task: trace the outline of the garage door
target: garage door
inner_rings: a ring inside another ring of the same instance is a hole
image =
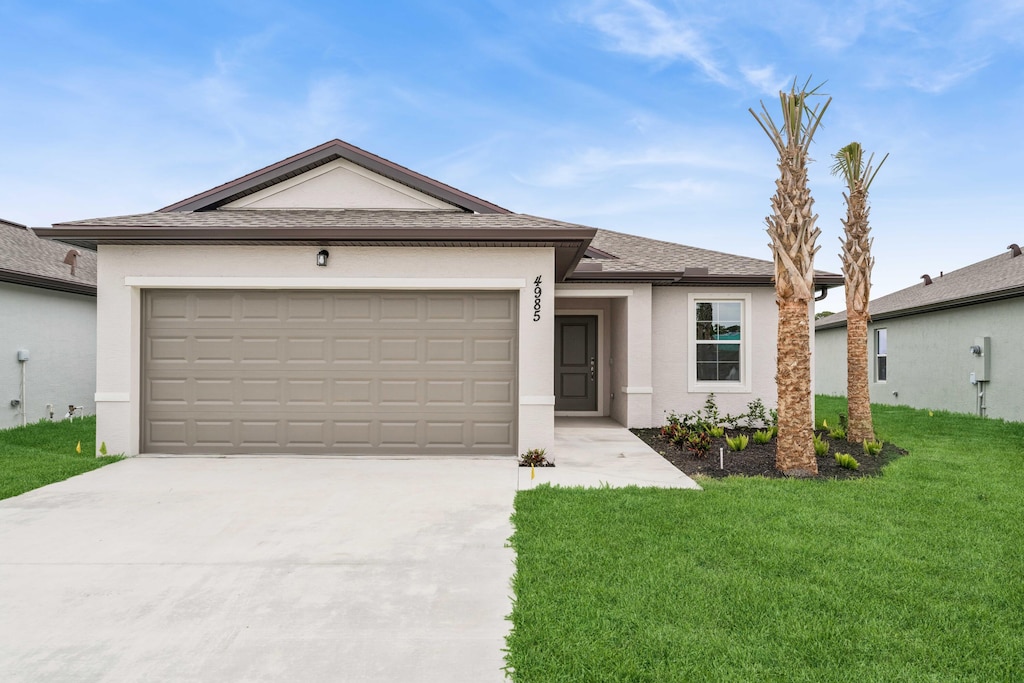
[[[517,295],[506,292],[416,292],[228,291],[148,290],[144,291],[142,452],[191,454],[296,453],[303,454],[515,454]]]

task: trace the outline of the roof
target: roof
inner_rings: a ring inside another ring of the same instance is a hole
[[[1013,257],[1012,251],[976,263],[931,279],[931,284],[920,283],[869,302],[869,311],[872,320],[882,320],[1015,297],[1024,296],[1024,256]],[[846,311],[817,320],[815,329],[825,329],[846,326]]]
[[[422,211],[327,209],[223,210],[193,212],[185,211],[161,212],[91,219],[57,224],[40,232],[48,238],[58,239],[90,249],[99,244],[169,244],[402,246],[555,247],[555,275],[562,280],[583,254],[596,232],[594,228],[522,214],[502,213],[468,213],[456,210]]]
[[[594,265],[582,264],[571,277],[588,281],[642,279],[659,280],[666,284],[742,284],[773,285],[774,265],[772,261],[705,249],[608,230],[599,229],[591,244],[592,251],[604,252],[593,256]],[[842,285],[842,275],[816,270],[815,282],[820,288]]]
[[[96,296],[96,253],[89,251],[75,251],[79,253],[76,260],[75,275],[71,275],[71,266],[65,263],[65,258],[73,247],[67,244],[37,237],[33,230],[23,225],[0,219],[0,281],[52,290]]]
[[[152,213],[63,222],[42,230],[39,235],[92,249],[101,244],[194,244],[400,246],[440,246],[555,247],[555,277],[579,282],[636,281],[662,284],[771,285],[775,269],[772,262],[512,212],[427,177],[340,140],[331,141]],[[337,159],[343,159],[446,202],[450,210],[238,208],[227,204]],[[843,284],[841,275],[818,272],[814,282],[824,288]]]
[[[378,174],[446,202],[463,211],[482,213],[510,213],[507,209],[423,175],[343,141],[335,139],[226,183],[160,209],[161,212],[185,211],[209,211],[338,159],[344,159]]]

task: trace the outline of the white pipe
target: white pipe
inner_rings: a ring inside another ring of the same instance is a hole
[[[21,368],[21,406],[22,427],[26,426],[27,422],[26,419],[27,415],[26,390],[26,361],[20,362]]]

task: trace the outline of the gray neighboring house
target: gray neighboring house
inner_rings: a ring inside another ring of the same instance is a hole
[[[81,406],[86,413],[93,413],[96,375],[96,253],[63,243],[39,238],[29,227],[0,219],[0,332],[0,385],[3,389],[0,428],[9,428],[51,417],[64,418],[70,405]]]
[[[922,276],[922,283],[871,301],[869,330],[870,388],[871,402],[976,414],[1024,422],[1024,356],[1016,354],[1024,337],[1024,258],[1018,245],[1011,245],[1008,252],[937,277]],[[840,313],[817,320],[815,330],[817,392],[835,395],[846,395],[846,315]]]

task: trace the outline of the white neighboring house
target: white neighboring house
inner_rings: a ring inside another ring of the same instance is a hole
[[[776,309],[771,262],[515,213],[336,139],[152,213],[61,223],[42,233],[97,251],[100,265],[97,392],[98,436],[114,452],[221,454],[244,453],[514,455],[531,448],[553,449],[555,416],[608,416],[629,428],[663,425],[667,411],[695,411],[713,391],[723,412],[742,413],[754,398],[775,406]],[[842,276],[821,273],[817,283],[820,289],[841,285]]]
[[[79,406],[87,413],[93,413],[96,375],[96,252],[40,238],[26,226],[0,219],[0,383],[4,393],[0,397],[0,429],[51,418],[60,419],[67,415],[69,405]]]

